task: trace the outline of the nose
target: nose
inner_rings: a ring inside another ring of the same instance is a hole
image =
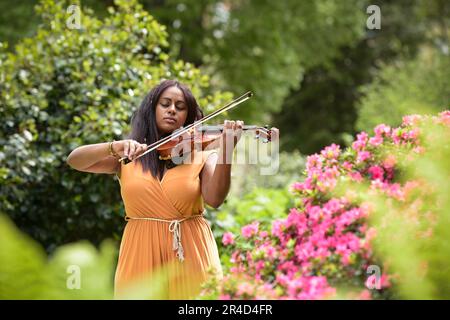
[[[169,111],[167,112],[173,115],[176,113],[176,108],[174,103],[173,102],[167,110]]]

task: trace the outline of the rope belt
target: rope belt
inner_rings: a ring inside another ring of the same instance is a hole
[[[181,219],[169,220],[155,218],[145,217],[131,217],[125,216],[125,221],[134,220],[145,220],[162,222],[169,223],[169,230],[173,235],[173,250],[178,252],[175,254],[182,263],[184,259],[184,252],[181,241],[181,222],[190,219],[194,218],[203,217],[203,215],[195,215]]]

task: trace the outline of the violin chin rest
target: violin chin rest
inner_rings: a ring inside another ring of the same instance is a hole
[[[165,156],[166,157],[159,155],[159,159],[162,160],[171,160],[171,155]]]

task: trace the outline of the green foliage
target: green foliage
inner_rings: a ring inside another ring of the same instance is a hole
[[[99,253],[90,243],[81,242],[60,247],[51,257],[47,257],[43,248],[31,238],[18,230],[7,216],[1,214],[0,219],[0,299],[112,299],[113,268],[116,255],[116,246],[110,241],[103,241]]]
[[[411,195],[410,204],[386,202],[383,197],[372,199],[376,206],[375,213],[373,217],[373,224],[380,229],[379,236],[375,244],[376,249],[389,264],[390,269],[397,275],[398,279],[400,295],[405,299],[450,299],[450,271],[447,260],[450,256],[450,231],[448,227],[450,223],[450,187],[448,178],[450,174],[450,148],[448,144],[450,137],[448,128],[441,127],[431,122],[421,125],[422,139],[426,149],[426,156],[416,157],[406,163],[402,169],[404,173],[404,180],[418,181],[420,189]]]
[[[434,51],[426,51],[416,59],[405,62],[399,62],[395,65],[385,66],[380,73],[371,84],[366,85],[362,90],[365,96],[361,101],[359,108],[359,115],[357,125],[361,130],[367,130],[378,123],[385,123],[389,125],[396,125],[400,123],[403,115],[416,113],[420,114],[441,111],[447,108],[450,100],[450,56]]]
[[[279,165],[278,170],[275,174],[269,175],[260,175],[261,165],[242,164],[244,165],[234,164],[232,170],[232,176],[233,182],[228,196],[223,205],[219,209],[208,208],[208,218],[211,222],[211,227],[220,250],[220,255],[225,265],[229,259],[228,253],[222,250],[222,237],[225,232],[240,233],[240,228],[245,225],[256,220],[264,223],[268,223],[276,218],[283,217],[287,214],[288,208],[293,206],[289,186],[294,182],[299,180],[305,167],[305,158],[298,152],[281,152],[279,155]],[[242,147],[242,143],[239,143],[238,148]]]
[[[370,209],[369,224],[376,229],[376,235],[373,240],[373,251],[384,263],[383,273],[388,273],[390,278],[395,284],[395,295],[401,299],[450,299],[450,273],[448,262],[450,255],[450,232],[448,226],[450,222],[450,187],[449,183],[450,169],[450,148],[448,144],[450,137],[450,115],[448,110],[445,115],[420,121],[417,126],[420,133],[421,151],[417,152],[408,145],[403,145],[399,148],[383,144],[379,151],[381,156],[396,159],[396,186],[403,189],[400,197],[394,198],[387,192],[376,192],[374,185],[347,182],[340,184],[337,195],[349,194]]]
[[[278,170],[272,174],[263,175],[261,172],[262,164],[233,164],[232,173],[233,182],[231,187],[230,194],[237,197],[243,194],[250,192],[256,188],[260,188],[287,189],[290,184],[299,180],[305,167],[305,157],[299,151],[294,151],[290,152],[280,152],[279,155]]]
[[[347,1],[292,1],[233,1],[229,18],[223,26],[224,34],[223,38],[217,37],[210,43],[215,53],[205,59],[206,62],[215,64],[221,77],[226,84],[225,88],[240,91],[251,89],[256,93],[255,98],[248,107],[237,110],[235,115],[246,119],[265,120],[269,119],[261,111],[280,111],[284,99],[291,89],[297,89],[306,69],[329,62],[336,54],[339,46],[351,43],[361,36],[364,23],[364,15],[362,9],[362,1],[357,0]]]
[[[70,15],[66,11],[69,1],[58,2],[43,0],[36,9],[42,20],[36,35],[22,41],[16,46],[14,54],[6,51],[6,45],[0,45],[0,150],[0,210],[12,217],[19,227],[45,246],[46,250],[52,251],[56,245],[87,238],[97,244],[106,237],[119,238],[123,224],[121,218],[124,214],[120,199],[118,184],[110,176],[81,173],[70,168],[65,162],[67,155],[77,146],[123,138],[128,132],[129,119],[151,87],[166,78],[174,78],[188,84],[206,113],[229,100],[230,94],[218,92],[210,93],[209,79],[191,64],[169,59],[168,52],[167,31],[135,1],[117,0],[104,20],[97,19],[87,7],[82,10],[81,29],[69,29],[66,23]]]
[[[236,92],[254,91],[255,96],[245,108],[240,108],[233,111],[233,116],[248,121],[269,121],[268,112],[281,110],[283,100],[288,94],[290,89],[298,88],[305,69],[329,62],[336,54],[339,46],[353,42],[361,36],[365,25],[364,0],[340,1],[321,0],[317,1],[244,1],[236,0],[228,2],[209,0],[168,0],[161,7],[157,1],[146,1],[147,7],[152,9],[156,17],[170,27],[172,49],[183,58],[202,66],[211,75],[215,85]]]
[[[87,241],[80,241],[58,247],[51,255],[47,256],[43,247],[24,233],[20,231],[6,215],[0,214],[0,299],[10,299],[69,300],[80,299],[84,300],[129,299],[168,299],[168,282],[171,277],[175,278],[179,276],[176,267],[172,265],[168,265],[150,276],[144,276],[132,283],[126,290],[119,292],[115,295],[113,287],[118,250],[117,245],[109,239],[102,241],[99,250]]]
[[[427,38],[427,31],[435,29],[434,21],[425,17],[423,12],[426,7],[435,5],[441,0],[425,1],[396,0],[377,3],[380,7],[382,17],[380,30],[365,30],[365,34],[356,44],[341,46],[334,59],[326,65],[320,65],[305,71],[300,88],[292,91],[284,101],[282,109],[278,112],[273,113],[273,125],[290,134],[283,134],[281,148],[286,151],[299,150],[304,154],[311,154],[319,151],[324,147],[332,143],[336,143],[342,146],[349,145],[352,136],[357,133],[355,125],[358,118],[358,103],[363,93],[358,88],[371,82],[379,71],[382,64],[389,64],[406,59],[413,59],[417,53],[419,46],[429,42]],[[374,3],[366,1],[365,8],[369,5]],[[445,18],[444,14],[435,16]],[[373,124],[379,124],[375,120]]]
[[[14,1],[14,5],[11,5],[11,1],[4,0],[0,0],[0,42],[7,42],[12,46],[22,38],[32,35],[38,22],[38,16],[34,14],[33,7],[38,1],[36,0],[20,0]]]
[[[285,216],[288,209],[292,204],[291,195],[287,189],[270,189],[256,188],[246,193],[243,197],[235,196],[229,196],[226,203],[217,210],[210,209],[208,215],[208,219],[211,223],[211,227],[219,249],[221,260],[225,266],[229,266],[229,261],[230,257],[228,253],[222,249],[222,237],[225,232],[230,232],[237,235],[241,233],[241,227],[246,225],[254,221],[258,221],[266,225],[275,219],[280,218]]]

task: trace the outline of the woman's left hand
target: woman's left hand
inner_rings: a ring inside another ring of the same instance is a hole
[[[231,164],[232,154],[234,150],[242,135],[243,127],[245,122],[238,120],[239,121],[225,120],[223,126],[222,141],[221,148],[224,162],[222,163]]]

